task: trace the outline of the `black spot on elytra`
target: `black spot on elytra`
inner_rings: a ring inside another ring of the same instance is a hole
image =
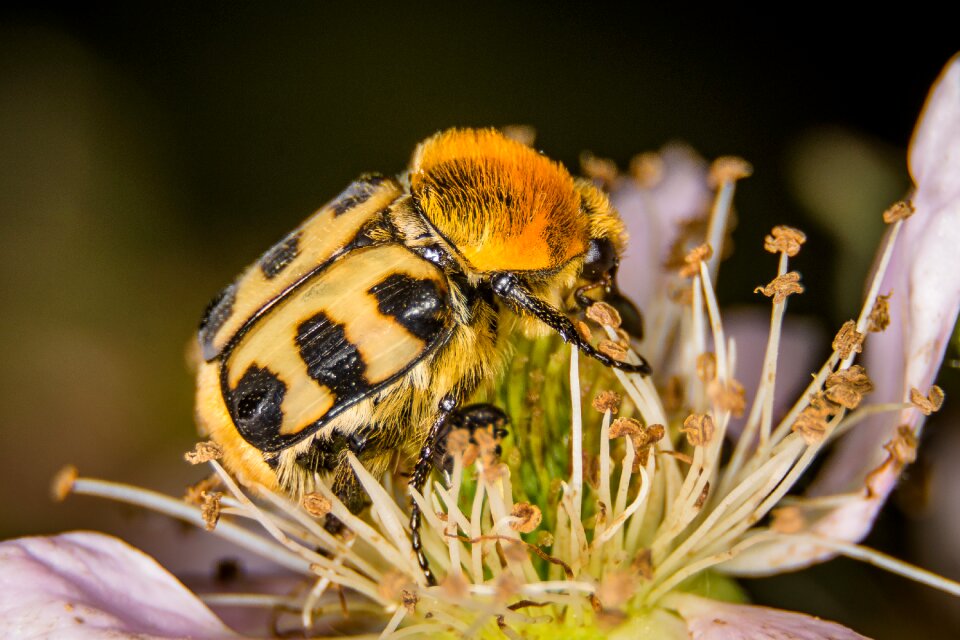
[[[266,278],[271,279],[275,277],[299,255],[299,247],[300,231],[289,235],[271,248],[260,258],[259,263],[261,270]]]
[[[335,216],[338,216],[368,200],[374,192],[377,186],[385,180],[383,176],[373,174],[361,178],[351,184],[340,194],[330,204]]]
[[[199,339],[202,349],[202,355],[208,362],[220,354],[214,345],[214,340],[218,331],[231,316],[236,295],[236,284],[232,283],[223,289],[207,306],[199,326]]]
[[[281,406],[286,390],[286,385],[277,375],[265,368],[251,365],[240,379],[236,386],[225,395],[229,411],[239,432],[246,441],[261,450],[268,450],[279,436],[283,418]]]
[[[415,279],[405,274],[393,274],[371,288],[368,293],[374,296],[381,314],[392,317],[413,335],[424,341],[428,341],[436,336],[443,329],[445,310],[444,300],[435,281]]]
[[[324,313],[319,312],[298,326],[295,341],[302,359],[306,365],[308,374],[314,380],[330,389],[337,397],[337,403],[341,404],[345,399],[366,393],[370,388],[365,376],[366,366],[356,346],[347,340],[343,326],[331,321]]]

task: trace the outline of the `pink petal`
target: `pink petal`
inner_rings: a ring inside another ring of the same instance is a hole
[[[863,640],[865,637],[841,625],[803,614],[758,606],[730,604],[687,594],[679,594],[670,597],[665,604],[674,609],[686,620],[691,640]]]
[[[786,412],[809,382],[809,373],[819,366],[817,354],[811,345],[823,344],[824,333],[819,324],[809,319],[786,315],[782,327],[774,393],[773,415],[775,423]],[[757,309],[744,307],[723,310],[724,333],[735,341],[737,353],[736,378],[744,385],[747,400],[751,402],[756,396],[763,365],[770,325],[770,312]],[[746,416],[732,420],[727,432],[728,437],[738,438],[746,420]]]
[[[708,209],[712,195],[707,183],[707,163],[688,147],[678,144],[665,146],[660,152],[662,174],[660,179],[653,187],[645,188],[632,179],[621,179],[611,191],[611,200],[621,214],[630,237],[627,250],[618,273],[618,283],[622,291],[642,309],[649,306],[651,299],[658,294],[664,273],[663,266],[676,239],[682,222],[703,216]]]
[[[931,92],[916,130],[909,156],[911,172],[917,186],[912,199],[917,211],[904,225],[880,291],[894,293],[890,301],[891,326],[883,333],[869,335],[865,349],[866,366],[875,384],[871,402],[892,402],[908,400],[911,387],[926,393],[938,372],[960,305],[960,186],[960,55],[951,60]],[[894,416],[880,416],[863,424],[845,437],[812,486],[809,495],[830,495],[863,491],[864,498],[852,500],[826,514],[814,524],[811,531],[838,540],[859,541],[868,533],[876,516],[898,479],[901,470],[886,462],[888,455],[882,445],[890,441],[899,425],[910,425],[919,435],[924,416],[911,407]],[[738,575],[762,575],[805,566],[833,557],[833,552],[815,545],[793,542],[755,546],[723,567]],[[870,493],[865,491],[868,474],[870,479]]]
[[[92,532],[73,532],[56,536],[20,538],[0,543],[0,638],[36,637],[64,637],[86,639],[101,639],[134,636],[147,640],[158,638],[220,639],[237,637],[179,582],[149,556],[115,538]]]

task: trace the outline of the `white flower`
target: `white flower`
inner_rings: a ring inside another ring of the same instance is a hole
[[[67,475],[61,488],[134,502],[214,530],[216,534],[303,575],[308,586],[301,593],[261,601],[291,613],[286,621],[311,634],[352,632],[401,637],[561,637],[574,634],[613,638],[850,638],[863,637],[840,626],[803,615],[742,604],[734,583],[721,575],[759,575],[805,566],[840,553],[872,562],[960,596],[960,585],[857,545],[905,466],[911,462],[924,416],[943,400],[933,383],[960,303],[960,61],[953,59],[934,89],[911,145],[910,166],[916,185],[913,219],[892,219],[860,317],[839,329],[831,354],[785,417],[777,420],[778,379],[783,368],[797,365],[780,359],[787,298],[804,291],[799,276],[788,267],[806,238],[796,229],[774,228],[764,246],[778,261],[761,292],[773,301],[757,389],[749,398],[736,376],[743,352],[727,331],[713,290],[736,180],[750,173],[744,162],[726,158],[707,168],[690,153],[673,148],[638,161],[633,181],[619,181],[599,160],[622,214],[638,239],[620,270],[621,288],[641,301],[648,324],[639,349],[655,367],[655,380],[608,370],[559,346],[556,337],[520,345],[498,399],[514,420],[513,433],[499,459],[493,437],[449,447],[454,469],[447,479],[413,495],[424,515],[423,546],[442,583],[428,587],[412,551],[406,513],[408,495],[399,475],[376,479],[351,455],[352,466],[373,504],[367,516],[352,515],[325,485],[302,506],[257,487],[241,487],[213,460],[224,494],[206,494],[204,510],[148,491]],[[120,543],[91,533],[21,540],[0,545],[0,608],[0,630],[6,635],[60,632],[93,638],[142,633],[150,637],[228,638],[229,632],[154,563]],[[841,437],[840,448],[806,496],[783,499],[828,443]],[[313,516],[329,511],[345,525],[350,535],[334,538]],[[627,344],[613,321],[594,330],[623,351]],[[869,329],[880,329],[885,295],[889,294],[891,326],[864,339]],[[735,441],[732,456],[721,455],[726,436]],[[709,219],[699,227],[690,219],[709,209]],[[855,363],[865,347],[868,368]]]

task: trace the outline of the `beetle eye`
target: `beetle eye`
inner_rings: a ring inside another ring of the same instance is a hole
[[[581,273],[581,277],[589,281],[598,281],[615,267],[617,263],[617,257],[612,243],[606,238],[594,239],[590,240],[585,258],[584,265]]]

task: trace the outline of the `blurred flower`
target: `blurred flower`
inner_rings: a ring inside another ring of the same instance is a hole
[[[884,215],[890,225],[860,315],[838,329],[829,355],[794,405],[776,420],[775,392],[797,363],[780,358],[788,297],[805,291],[790,262],[807,240],[802,232],[784,226],[772,229],[763,246],[778,262],[767,281],[748,284],[773,302],[757,388],[749,395],[735,374],[741,353],[725,328],[714,290],[737,180],[749,174],[748,164],[729,157],[707,167],[690,152],[671,149],[636,159],[630,179],[621,179],[609,161],[585,157],[586,172],[607,184],[627,221],[648,243],[621,264],[621,286],[641,300],[649,322],[642,340],[633,345],[655,365],[655,380],[608,369],[561,347],[557,337],[518,342],[505,382],[490,397],[512,417],[512,434],[501,443],[496,431],[454,434],[448,447],[452,466],[444,481],[410,492],[424,513],[423,547],[441,583],[428,587],[412,551],[406,511],[409,491],[401,474],[376,479],[348,452],[348,458],[372,503],[368,516],[353,515],[323,483],[299,505],[259,487],[240,487],[215,460],[217,451],[199,447],[193,460],[210,462],[217,475],[191,493],[194,505],[140,489],[65,474],[58,491],[100,495],[144,505],[191,522],[304,576],[307,587],[288,596],[207,594],[208,602],[272,608],[277,633],[452,637],[755,638],[860,638],[854,631],[800,614],[747,605],[730,575],[756,575],[804,566],[839,553],[863,559],[957,595],[960,585],[858,545],[903,468],[913,460],[922,419],[941,405],[942,393],[932,383],[960,302],[960,267],[956,253],[960,199],[960,62],[954,59],[934,90],[911,146],[911,169],[918,188],[911,202],[897,204]],[[70,623],[62,612],[76,600],[89,605],[99,625],[88,637],[107,637],[110,631],[219,637],[223,630],[200,605],[161,577],[162,589],[143,581],[158,569],[121,544],[87,534],[6,543],[1,585],[13,585],[14,570],[28,576],[16,598],[23,609],[13,623],[33,633]],[[21,559],[36,545],[48,545],[53,556],[71,554],[78,539],[105,549],[93,562],[107,583],[72,579],[69,562],[41,566]],[[599,308],[585,331],[635,358],[614,310]],[[807,497],[787,495],[829,443],[841,438],[840,446]],[[170,628],[155,624],[154,607],[177,608],[181,615]],[[883,353],[883,367],[866,368],[855,362],[864,347]],[[316,519],[330,512],[349,533],[333,537]],[[731,421],[742,414],[745,423],[734,434]]]

